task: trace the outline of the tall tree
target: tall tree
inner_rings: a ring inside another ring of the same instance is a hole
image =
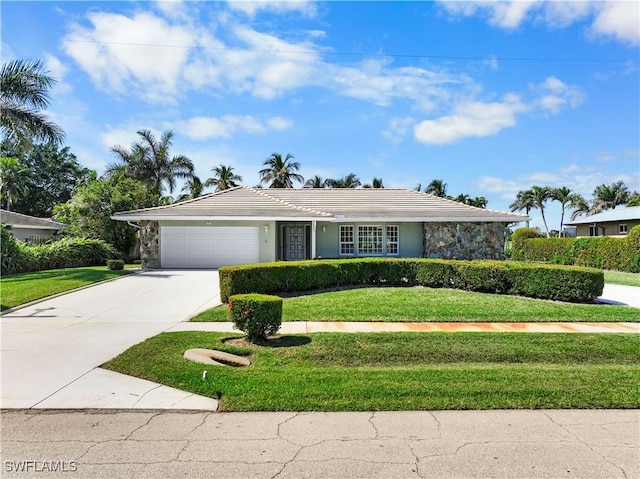
[[[0,199],[5,209],[10,211],[13,205],[17,200],[25,195],[27,191],[27,186],[30,176],[30,172],[17,158],[11,157],[0,157]]]
[[[374,177],[371,184],[367,184],[363,185],[363,188],[383,189],[384,187],[382,178],[378,178]]]
[[[317,175],[314,176],[314,177],[306,181],[304,185],[304,188],[325,188],[327,185],[327,180],[324,180],[321,176]]]
[[[68,224],[68,233],[75,235],[106,240],[125,255],[129,255],[135,243],[135,229],[124,222],[115,221],[110,218],[115,212],[124,211],[154,206],[157,202],[157,197],[143,182],[125,176],[121,174],[115,174],[108,178],[103,178],[78,188],[74,195],[69,201],[54,208],[54,218]]]
[[[59,126],[49,120],[42,110],[46,109],[49,104],[49,90],[54,85],[56,80],[49,76],[42,61],[15,60],[3,64],[0,74],[0,129],[4,136],[15,141],[30,143],[34,140],[53,141],[60,144],[64,138],[64,132]]]
[[[522,190],[518,192],[516,199],[510,206],[512,212],[524,210],[526,215],[528,216],[531,209],[535,208],[535,204],[530,190]],[[526,227],[529,228],[530,224],[530,220],[526,220]]]
[[[178,179],[192,180],[194,173],[194,166],[190,159],[183,155],[170,156],[169,151],[172,145],[174,133],[170,131],[164,132],[158,141],[155,136],[150,130],[137,130],[140,141],[132,145],[129,150],[119,145],[112,147],[111,151],[117,156],[119,163],[108,165],[106,172],[107,176],[124,171],[125,175],[143,182],[151,189],[158,199],[157,204],[162,200],[165,183],[170,193],[174,191]]]
[[[33,144],[26,149],[9,141],[5,141],[0,144],[0,156],[16,156],[20,161],[30,172],[30,176],[25,194],[15,202],[14,211],[25,214],[38,217],[50,217],[54,206],[69,200],[78,184],[83,183],[90,178],[91,170],[82,167],[69,147],[61,147],[58,143]]]
[[[242,177],[234,173],[234,167],[223,165],[219,165],[211,170],[214,174],[212,177],[207,179],[204,183],[205,187],[215,186],[215,191],[219,191],[237,187],[242,180]]]
[[[349,174],[339,179],[329,179],[326,181],[328,188],[344,188],[353,189],[359,187],[361,183],[357,175],[353,173],[349,173]]]
[[[431,194],[440,197],[447,197],[447,184],[441,179],[433,179],[425,189],[425,193]]]
[[[572,190],[565,186],[557,188],[552,188],[550,191],[550,199],[559,202],[561,206],[561,214],[559,236],[563,236],[564,220],[567,207],[572,207],[572,205],[578,205],[586,201],[579,194],[572,192]]]
[[[473,198],[469,198],[466,202],[467,205],[472,206],[483,209],[487,207],[488,201],[485,197],[481,196],[477,196]]]
[[[551,188],[547,186],[542,187],[535,185],[529,190],[533,203],[534,207],[540,210],[543,221],[545,227],[547,238],[551,237],[550,236],[550,232],[546,221],[545,212],[545,205],[546,201],[550,199],[551,195]]]
[[[194,175],[192,179],[188,180],[187,181],[181,190],[181,195],[177,199],[177,201],[183,201],[193,199],[198,197],[202,195],[204,189],[204,185],[198,177]]]
[[[280,153],[273,153],[263,164],[266,168],[259,171],[260,179],[260,184],[268,184],[268,188],[293,188],[293,182],[304,183],[304,177],[296,172],[300,170],[300,163],[293,161],[295,157],[288,152],[284,160]]]
[[[612,209],[619,205],[625,205],[629,198],[629,190],[622,180],[611,184],[610,185],[602,184],[596,187],[593,193],[593,198],[591,214],[595,214],[608,209]]]

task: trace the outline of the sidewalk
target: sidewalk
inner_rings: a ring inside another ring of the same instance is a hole
[[[501,410],[497,411],[447,411],[312,413],[275,412],[268,413],[84,412],[18,411],[2,412],[2,478],[16,477],[149,478],[346,478],[516,478],[520,479],[537,478],[635,478],[640,476],[640,410]],[[66,468],[67,474],[51,471],[52,466]],[[18,468],[29,469],[27,474],[13,472]]]

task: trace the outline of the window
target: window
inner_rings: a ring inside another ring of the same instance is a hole
[[[358,253],[362,255],[382,255],[383,251],[383,226],[368,226],[358,226]]]
[[[354,226],[340,226],[340,255],[354,255]]]
[[[628,232],[628,225],[626,224],[620,224],[619,227],[619,234],[627,234]]]
[[[386,226],[386,235],[387,255],[399,255],[399,227],[395,225],[392,226]]]
[[[592,237],[599,236],[599,227],[597,226],[589,226],[589,236]]]

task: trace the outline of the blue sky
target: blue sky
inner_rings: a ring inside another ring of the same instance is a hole
[[[160,1],[156,2],[2,1],[2,59],[24,58],[44,60],[57,81],[48,113],[67,133],[66,142],[82,164],[100,172],[115,159],[108,149],[115,145],[130,146],[140,128],[176,132],[173,153],[189,155],[203,181],[218,164],[231,164],[250,187],[257,184],[262,163],[272,152],[292,153],[301,164],[303,176],[340,177],[354,171],[364,183],[381,176],[386,187],[413,187],[443,178],[451,195],[486,196],[492,209],[506,210],[518,191],[536,185],[566,186],[590,198],[595,185],[622,180],[632,189],[639,189],[640,155],[639,2],[338,2],[232,2]],[[559,227],[559,207],[549,204],[550,227]],[[538,213],[533,211],[533,226],[542,226]]]

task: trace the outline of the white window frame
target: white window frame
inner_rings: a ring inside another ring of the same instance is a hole
[[[340,225],[339,230],[339,254],[342,256],[355,256],[355,229],[354,225]],[[351,241],[343,241],[343,231],[351,229],[350,230]],[[350,245],[351,252],[347,253],[343,252],[343,246],[347,246]]]
[[[357,225],[358,233],[357,237],[358,251],[358,255],[365,256],[383,256],[384,252],[384,233],[385,231],[383,225]],[[371,244],[370,249],[372,250],[363,252],[363,249],[369,249],[363,245],[363,241],[366,241]],[[362,234],[363,230],[366,234]]]
[[[390,256],[399,256],[400,252],[399,243],[400,234],[400,230],[399,225],[386,225],[385,230],[386,250],[386,254]],[[389,229],[395,229],[395,241],[389,240]],[[394,246],[396,251],[392,253],[389,252],[390,246]]]
[[[619,224],[619,230],[618,234],[627,234],[628,232],[628,224]]]
[[[589,237],[596,237],[600,236],[599,233],[599,231],[600,227],[596,225],[592,225],[590,226],[589,227]]]

